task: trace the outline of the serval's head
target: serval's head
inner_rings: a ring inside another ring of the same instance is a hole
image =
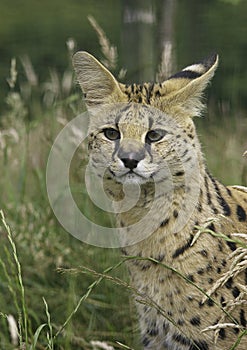
[[[187,170],[191,172],[196,162],[200,148],[195,132],[192,117],[200,115],[203,107],[201,100],[202,93],[213,76],[218,63],[218,58],[216,54],[201,62],[189,66],[161,83],[150,83],[125,85],[119,82],[103,65],[87,52],[78,52],[72,57],[78,81],[84,94],[86,105],[90,115],[89,138],[90,162],[101,176],[106,174],[119,183],[137,183],[141,184],[153,181],[161,181],[171,175],[174,183],[178,185],[183,181],[184,174]]]

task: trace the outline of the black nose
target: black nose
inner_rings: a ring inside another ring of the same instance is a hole
[[[123,163],[124,163],[125,167],[130,169],[131,170],[132,170],[137,167],[138,163],[145,157],[145,153],[144,149],[140,149],[137,151],[132,151],[134,150],[128,151],[127,151],[122,148],[120,148],[118,152],[118,156]]]
[[[139,160],[128,158],[121,158],[121,161],[124,163],[125,167],[130,169],[131,170],[132,170],[137,167]]]

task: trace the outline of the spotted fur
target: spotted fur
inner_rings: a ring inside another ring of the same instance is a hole
[[[246,329],[247,319],[247,307],[246,294],[247,272],[244,268],[246,253],[234,239],[233,233],[247,234],[247,190],[243,187],[233,186],[226,187],[213,177],[208,171],[206,167],[192,117],[200,115],[203,108],[200,96],[213,76],[218,63],[218,56],[214,55],[199,63],[190,66],[161,83],[152,83],[124,85],[118,82],[109,71],[87,52],[77,52],[73,60],[76,73],[85,97],[86,105],[91,116],[89,144],[91,163],[98,175],[102,177],[100,169],[105,169],[104,178],[106,192],[116,200],[123,198],[122,186],[124,182],[139,184],[141,189],[139,200],[133,208],[117,215],[118,223],[123,227],[128,227],[126,237],[121,238],[126,246],[122,250],[124,254],[139,257],[128,262],[132,285],[145,297],[150,298],[161,308],[162,312],[151,306],[144,303],[137,303],[143,347],[147,349],[192,350],[227,350],[233,345],[239,335]],[[130,225],[139,221],[150,209],[153,204],[155,208],[152,219],[145,223],[152,234],[134,244],[130,238],[141,233],[133,230]],[[243,350],[247,349],[247,339],[245,335],[241,340],[236,349]],[[162,186],[159,195],[155,195],[154,179]],[[230,324],[232,326],[222,326],[215,331],[207,328],[216,324]],[[108,140],[105,129],[115,130],[109,135],[117,139]],[[172,180],[172,191],[167,178],[167,168]],[[206,229],[198,234],[201,227]],[[188,175],[190,182],[185,182]],[[202,291],[207,292],[206,298]],[[152,137],[158,140],[153,142]]]

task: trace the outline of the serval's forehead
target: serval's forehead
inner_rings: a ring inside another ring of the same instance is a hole
[[[150,128],[153,122],[153,114],[150,109],[146,106],[141,104],[133,103],[129,103],[124,106],[124,107],[120,109],[116,123],[120,128],[121,126],[134,125],[138,126],[141,128],[146,128],[146,129]]]
[[[99,111],[95,116],[91,118],[91,125],[101,128],[102,124],[109,127],[115,127],[121,131],[132,129],[136,128],[144,132],[151,129],[166,126],[171,118],[164,112],[152,106],[140,103],[130,102],[123,103],[123,102],[116,103],[107,105]]]

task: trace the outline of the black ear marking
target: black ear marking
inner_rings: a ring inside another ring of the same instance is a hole
[[[168,78],[168,80],[171,79],[177,78],[194,79],[200,77],[201,75],[200,73],[190,70],[183,70],[175,74]]]
[[[191,80],[198,78],[204,74],[217,62],[218,56],[216,53],[214,53],[201,61],[184,68],[184,69],[168,78],[168,80],[173,79],[177,79],[182,78],[186,79]]]

